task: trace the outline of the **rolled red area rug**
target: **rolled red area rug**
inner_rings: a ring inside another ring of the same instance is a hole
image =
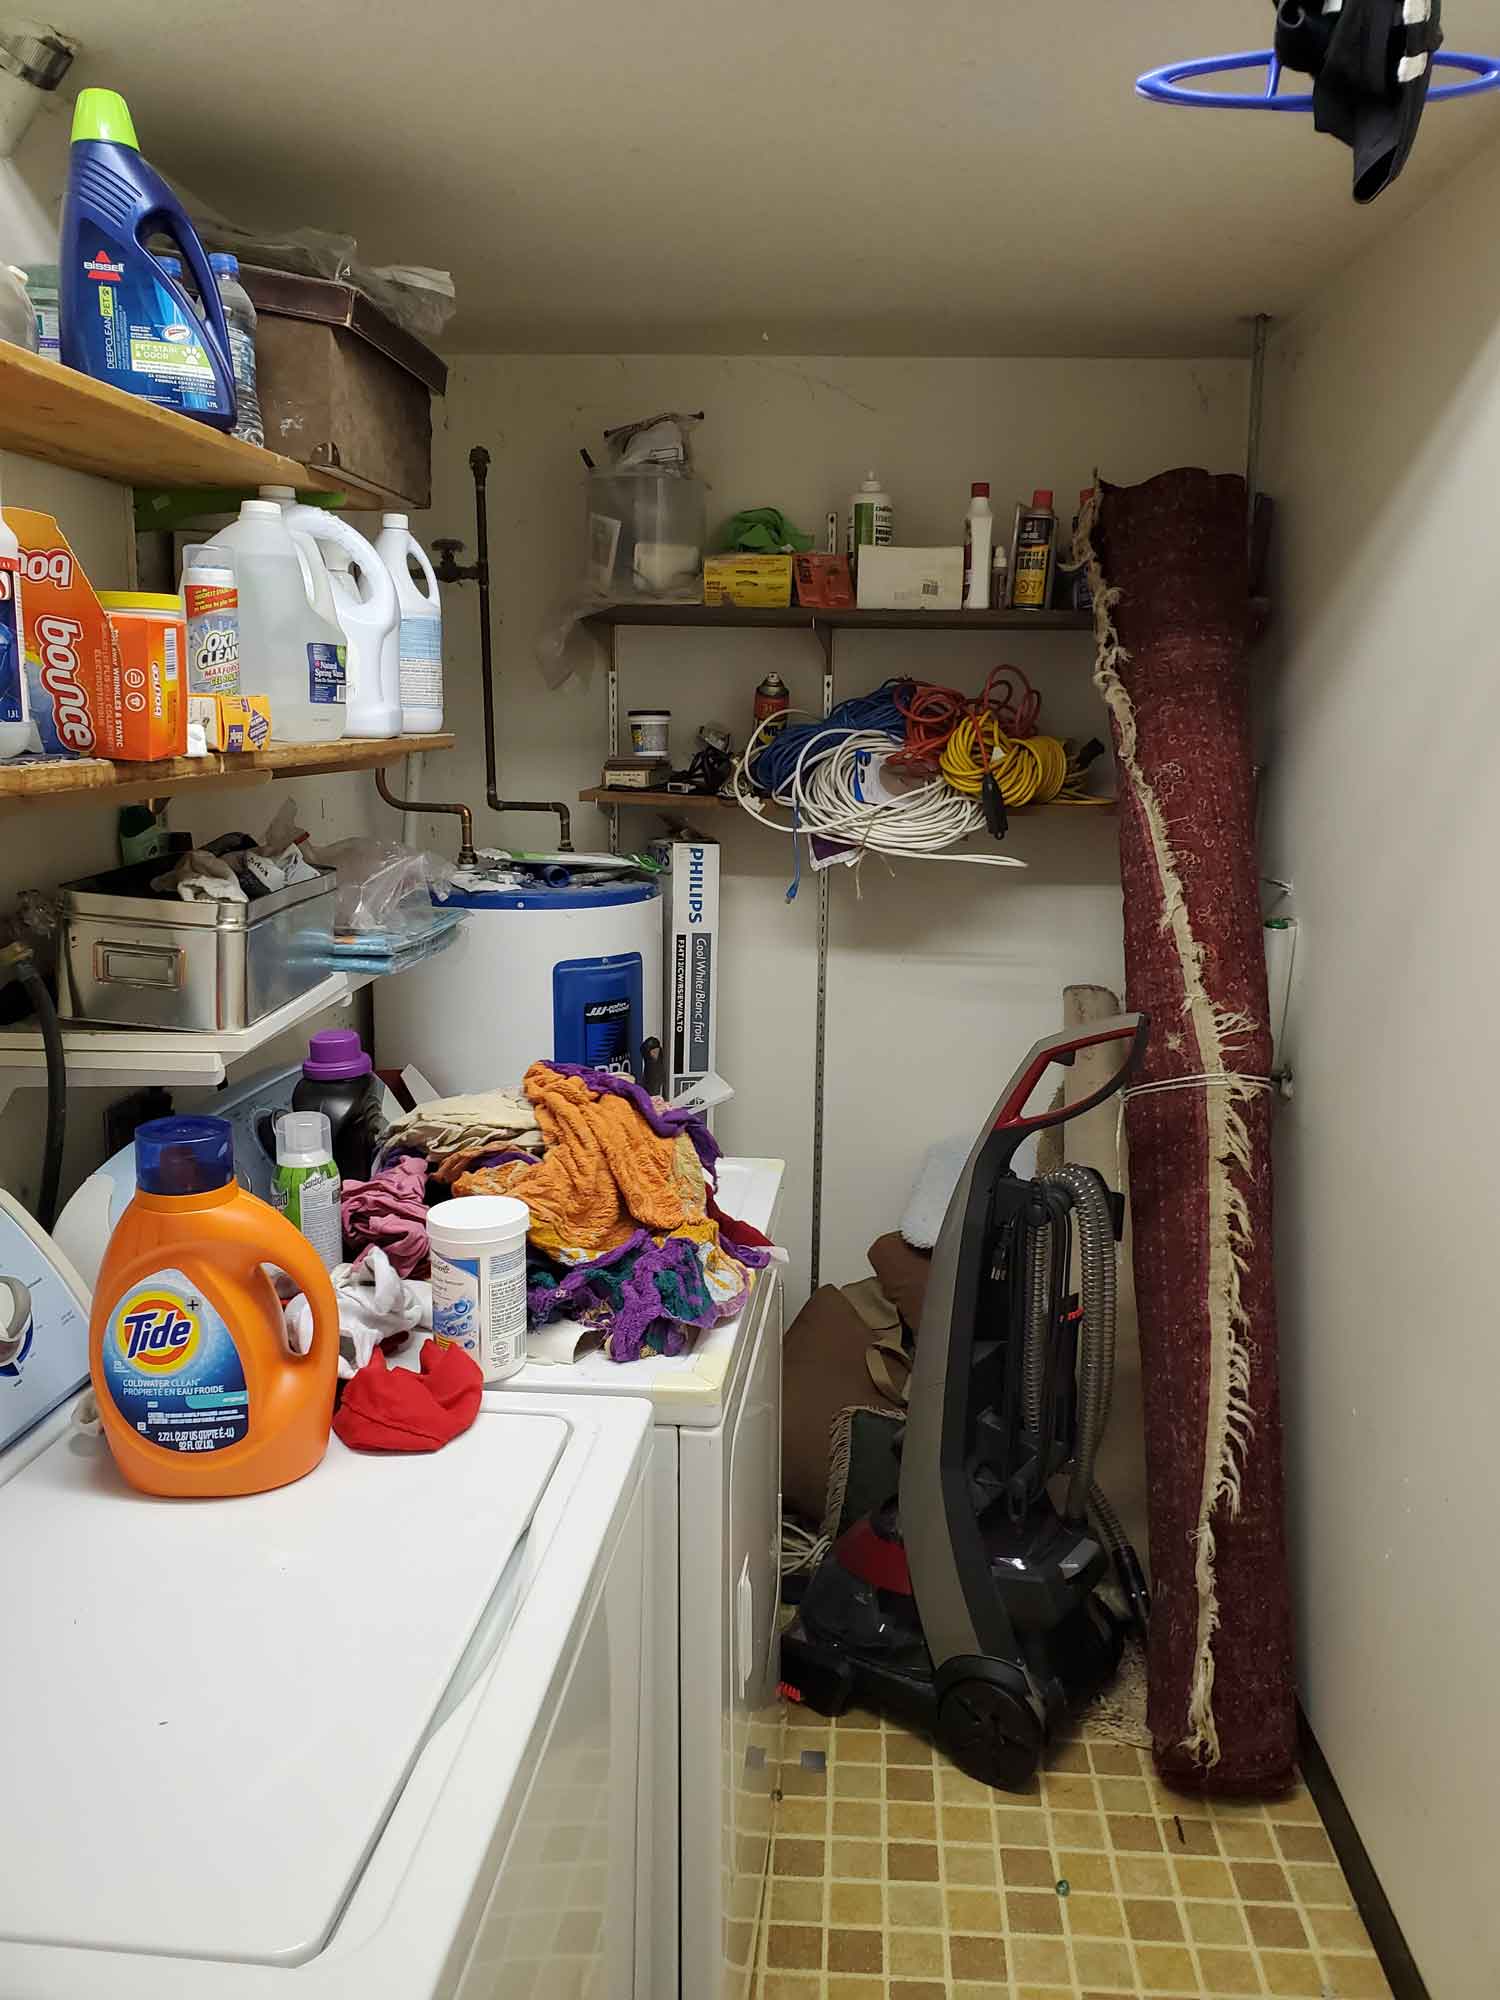
[[[1181,468],[1129,489],[1101,483],[1086,531],[1090,539],[1097,647],[1096,681],[1111,713],[1118,769],[1127,1006],[1149,1010],[1153,1026],[1143,1068],[1125,1104],[1148,1464],[1153,1605],[1149,1647],[1149,1721],[1159,1773],[1175,1787],[1227,1794],[1274,1793],[1292,1780],[1295,1758],[1293,1656],[1283,1512],[1283,1459],[1272,1260],[1271,1045],[1257,865],[1247,679],[1249,616],[1245,487],[1243,479]]]

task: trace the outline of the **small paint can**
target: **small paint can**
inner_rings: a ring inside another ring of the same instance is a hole
[[[631,709],[628,716],[632,753],[637,756],[670,757],[669,747],[671,718],[671,710]]]

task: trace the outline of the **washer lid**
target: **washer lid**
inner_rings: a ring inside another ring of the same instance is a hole
[[[521,1564],[508,1572],[569,1435],[561,1418],[485,1408],[470,1430],[433,1455],[376,1457],[350,1453],[334,1439],[322,1467],[295,1485],[238,1500],[153,1500],[125,1486],[102,1442],[62,1436],[0,1486],[0,1602],[6,1614],[0,1801],[0,1940],[261,1963],[299,1963],[321,1950],[386,1821],[487,1607],[505,1641]]]

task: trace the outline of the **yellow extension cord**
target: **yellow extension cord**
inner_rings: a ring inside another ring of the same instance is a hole
[[[986,769],[993,771],[1006,807],[1017,808],[1038,803],[1103,806],[1111,802],[1086,790],[1086,774],[1072,766],[1065,742],[1052,737],[1009,738],[991,713],[981,713],[978,717],[966,716],[957,723],[940,754],[940,773],[951,789],[967,796],[978,796]]]

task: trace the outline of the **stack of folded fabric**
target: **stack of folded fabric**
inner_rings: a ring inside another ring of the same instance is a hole
[[[700,1116],[663,1107],[629,1078],[576,1065],[538,1062],[523,1080],[531,1131],[513,1133],[511,1158],[474,1164],[450,1176],[454,1194],[508,1194],[526,1202],[531,1212],[528,1309],[532,1325],[567,1315],[601,1332],[609,1356],[625,1362],[647,1353],[679,1354],[687,1344],[687,1329],[711,1327],[741,1310],[753,1272],[780,1254],[762,1234],[721,1214],[714,1197],[712,1175],[720,1150]],[[528,1139],[541,1141],[541,1158],[515,1157]]]

